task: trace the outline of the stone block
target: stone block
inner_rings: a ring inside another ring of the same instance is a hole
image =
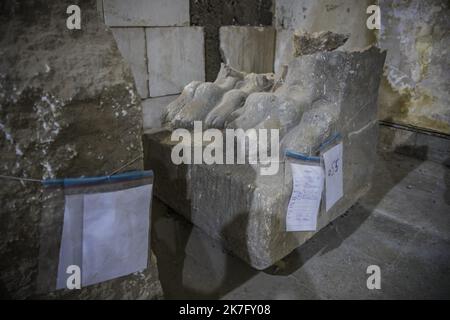
[[[109,26],[139,27],[152,26],[185,26],[189,25],[189,0],[133,0],[129,1],[117,0],[103,0],[105,23]]]
[[[283,258],[296,248],[312,237],[317,232],[286,232],[284,228],[286,209],[290,194],[285,188],[285,166],[281,164],[278,174],[273,176],[259,176],[259,169],[248,165],[173,165],[170,155],[174,143],[170,143],[170,132],[161,132],[156,134],[144,134],[145,166],[155,171],[155,195],[174,210],[182,215],[213,238],[218,240],[231,252],[256,269],[263,270]],[[344,197],[329,211],[325,213],[323,205],[318,218],[318,231],[349,209],[370,187],[370,177],[373,167],[373,162],[371,157],[375,155],[373,146],[377,140],[377,127],[373,126],[358,135],[344,140],[344,171],[346,175],[344,182]]]
[[[150,97],[156,97],[180,93],[185,85],[194,80],[204,81],[205,75],[204,46],[204,35],[202,27],[169,27],[167,28],[146,28],[147,56],[149,79],[149,89]]]
[[[380,119],[406,126],[410,126],[445,134],[450,136],[450,110],[449,106],[450,94],[448,83],[450,83],[450,72],[449,74],[450,60],[448,50],[450,46],[450,34],[446,31],[450,30],[450,4],[439,0],[427,1],[412,0],[407,2],[381,0],[380,4],[381,16],[381,28],[378,34],[378,46],[387,51],[385,78],[380,89]]]
[[[285,223],[287,206],[292,190],[292,182],[284,152],[280,156],[280,166],[278,172],[271,176],[260,175],[260,165],[242,164],[238,165],[174,164],[171,159],[171,149],[177,142],[170,141],[170,131],[162,131],[144,136],[145,165],[156,171],[155,195],[212,237],[221,241],[224,246],[256,269],[264,269],[281,259],[314,235],[318,231],[347,210],[370,188],[378,137],[377,112],[377,97],[385,56],[379,49],[372,47],[363,51],[351,52],[335,51],[297,57],[289,63],[287,76],[283,85],[273,93],[253,93],[248,96],[237,119],[226,128],[278,128],[287,132],[281,142],[281,150],[287,149],[302,152],[314,150],[333,134],[339,132],[343,140],[344,196],[326,213],[323,204],[319,213],[316,232],[285,232]],[[295,123],[275,122],[266,121],[277,118],[283,120],[288,109],[299,113]],[[316,97],[321,97],[325,102],[316,104]],[[179,101],[183,109],[191,107]],[[301,97],[292,96],[293,91]]]
[[[149,97],[148,88],[148,72],[146,63],[145,32],[145,28],[111,28],[115,39],[119,49],[126,62],[128,63],[131,69],[139,95],[143,99]]]
[[[275,45],[275,29],[271,27],[234,26],[225,26],[220,28],[220,48],[224,62],[234,68],[238,70],[246,72],[263,73],[273,72],[274,55]]]
[[[172,95],[170,96],[166,96],[146,99],[142,101],[143,120],[143,124],[144,130],[161,128],[161,117],[164,110],[167,105],[178,97],[178,95]]]

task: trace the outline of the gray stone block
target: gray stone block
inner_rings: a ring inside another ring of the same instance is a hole
[[[232,67],[245,72],[264,73],[273,72],[274,55],[275,45],[275,29],[271,27],[234,26],[225,26],[220,28],[220,48],[224,62]]]
[[[146,99],[142,101],[143,120],[143,124],[144,130],[161,128],[161,117],[163,112],[168,104],[176,99],[179,95],[172,95],[166,96]]]
[[[236,255],[257,269],[265,269],[288,254],[313,236],[317,232],[285,232],[285,218],[287,206],[292,190],[292,185],[287,164],[283,156],[278,173],[272,176],[260,175],[259,165],[221,165],[191,164],[174,165],[171,159],[171,149],[177,142],[170,142],[170,132],[165,131],[144,136],[145,165],[156,172],[155,194],[167,204],[214,238],[218,239]],[[329,102],[322,104],[309,106],[299,124],[288,128],[287,139],[283,138],[283,144],[292,150],[303,152],[324,141],[330,133],[339,132],[343,139],[344,196],[326,213],[323,205],[319,213],[317,231],[342,214],[358,200],[370,187],[378,137],[377,114],[377,96],[385,55],[374,47],[361,52],[324,52],[295,58],[289,65],[285,84],[280,91],[310,87],[314,94]],[[321,109],[336,115],[332,123],[326,123],[323,127],[329,127],[331,132],[319,132],[315,135],[299,135],[292,137],[296,132],[308,131],[315,132],[316,123],[329,121],[313,114]],[[263,105],[263,101],[257,101],[261,93],[254,93],[255,103],[249,98],[245,101],[249,112],[256,103]],[[262,114],[260,110],[249,115],[248,119],[259,118]],[[278,110],[278,105],[269,105],[270,109]],[[278,95],[282,102],[286,97]],[[314,121],[307,121],[313,115]]]
[[[117,44],[120,51],[125,60],[129,65],[133,74],[138,92],[141,98],[146,98],[149,96],[148,89],[148,72],[146,63],[145,32],[144,28],[111,28],[112,31]]]
[[[147,55],[150,97],[156,97],[180,93],[185,85],[194,80],[204,81],[205,75],[204,46],[204,35],[202,27],[170,27],[168,28],[146,28]]]
[[[129,1],[117,0],[103,0],[103,6],[104,10],[105,22],[108,26],[133,26],[137,27],[154,26],[185,26],[189,25],[189,0],[133,0]]]

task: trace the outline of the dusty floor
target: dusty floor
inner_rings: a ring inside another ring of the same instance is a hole
[[[437,163],[409,158],[395,154],[386,154],[379,157],[372,190],[344,215],[322,230],[304,245],[293,252],[276,266],[263,271],[254,270],[237,258],[225,252],[218,243],[155,199],[153,205],[153,248],[157,256],[160,278],[166,298],[172,299],[337,299],[450,298],[450,169]],[[369,290],[366,286],[366,268],[370,265],[378,265],[381,269],[381,290]]]

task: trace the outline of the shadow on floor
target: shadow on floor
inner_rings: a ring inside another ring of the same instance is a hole
[[[156,198],[153,198],[153,214],[152,247],[158,260],[158,267],[160,280],[166,299],[219,299],[229,292],[257,274],[257,270],[253,269],[242,261],[224,250],[219,243],[205,234]]]

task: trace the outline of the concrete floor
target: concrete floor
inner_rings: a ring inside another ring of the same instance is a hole
[[[372,190],[346,213],[322,230],[306,243],[274,266],[264,271],[254,270],[239,259],[229,254],[215,241],[154,198],[153,206],[153,222],[152,245],[158,260],[159,275],[166,298],[171,299],[381,299],[450,298],[450,169],[437,163],[410,158],[396,154],[384,154],[379,156]],[[378,265],[381,269],[381,290],[369,290],[366,285],[367,275],[366,270],[369,265]]]

